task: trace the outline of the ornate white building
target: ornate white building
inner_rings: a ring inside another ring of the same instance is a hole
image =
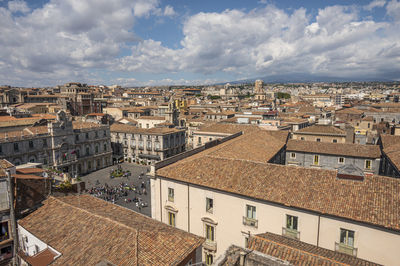
[[[74,122],[61,110],[57,115],[57,120],[46,125],[37,124],[22,130],[4,132],[0,133],[0,159],[6,159],[16,165],[24,164],[30,162],[34,162],[41,163],[45,166],[54,167],[55,169],[72,175],[88,173],[95,170],[106,167],[112,164],[112,152],[110,138],[110,126],[86,122]]]

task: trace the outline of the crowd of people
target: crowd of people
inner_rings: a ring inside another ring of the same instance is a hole
[[[120,199],[127,203],[134,203],[139,210],[140,211],[142,207],[146,207],[147,203],[139,196],[147,194],[147,186],[143,180],[139,187],[135,186],[134,184],[130,185],[127,183],[122,182],[116,186],[111,186],[106,183],[102,186],[98,180],[95,186],[87,190],[88,193],[94,196],[110,202],[115,203]]]

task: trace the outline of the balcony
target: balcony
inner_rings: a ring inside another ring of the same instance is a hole
[[[77,157],[76,155],[72,155],[65,158],[60,158],[56,159],[55,163],[56,163],[57,166],[65,166],[72,163],[76,163],[77,161]]]
[[[335,242],[335,251],[336,251],[353,256],[357,257],[357,248],[355,248],[352,246],[347,245],[342,243],[339,243]]]
[[[251,226],[257,228],[258,228],[258,220],[256,219],[249,218],[245,216],[243,216],[243,224],[247,226]]]
[[[210,251],[216,251],[217,249],[217,243],[214,241],[213,241],[206,239],[206,240],[203,244],[203,248],[206,249]]]
[[[282,235],[287,237],[295,239],[299,239],[300,237],[300,232],[295,229],[285,228],[287,227],[282,227]]]
[[[152,147],[151,146],[147,146],[146,149],[147,151],[151,151],[152,149]]]

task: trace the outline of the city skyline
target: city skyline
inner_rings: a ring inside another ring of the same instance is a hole
[[[166,85],[196,85],[272,76],[339,77],[349,79],[358,79],[362,77],[385,80],[400,80],[400,38],[398,31],[400,24],[400,2],[396,0],[354,1],[301,1],[216,1],[173,1],[141,0],[89,1],[59,0],[43,1],[1,0],[0,5],[0,41],[2,48],[0,52],[0,84],[16,86],[52,86],[70,81],[109,85],[118,84],[123,86]]]

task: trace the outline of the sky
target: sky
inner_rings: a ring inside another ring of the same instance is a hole
[[[314,77],[338,77],[357,80],[365,78],[387,80],[400,80],[400,0],[323,0],[257,0],[84,0],[0,0],[0,85],[31,87],[55,86],[70,82],[79,82],[97,85],[143,86],[164,85],[195,85],[219,83],[261,77],[284,76],[290,78],[299,75]]]

